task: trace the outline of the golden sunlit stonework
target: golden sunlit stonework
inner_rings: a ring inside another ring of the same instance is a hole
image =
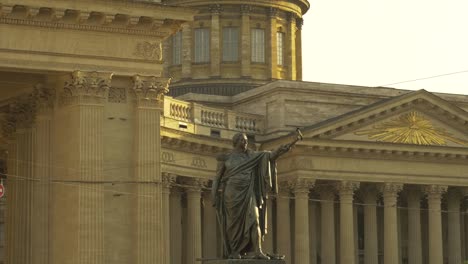
[[[291,135],[299,126],[305,137],[277,161],[279,195],[271,194],[267,200],[268,231],[263,244],[264,252],[285,255],[285,264],[362,263],[459,264],[468,258],[468,218],[463,210],[468,189],[468,96],[403,90],[383,87],[367,87],[302,81],[302,17],[310,6],[306,0],[25,0],[0,0],[0,179],[5,185],[5,196],[0,199],[0,264],[206,264],[196,259],[218,259],[223,251],[210,189],[218,163],[217,156],[231,152],[233,135],[240,132],[247,134],[252,149],[269,151],[291,141]],[[403,145],[378,142],[407,142]]]
[[[468,142],[455,137],[444,129],[436,126],[428,119],[420,113],[413,110],[412,112],[404,114],[389,121],[374,125],[373,129],[366,129],[355,132],[356,135],[367,135],[371,139],[384,142],[425,145],[446,145],[448,141],[461,145],[468,146]]]

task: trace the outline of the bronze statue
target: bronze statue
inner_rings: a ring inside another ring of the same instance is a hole
[[[283,145],[274,151],[253,151],[248,148],[248,140],[246,134],[238,133],[233,138],[234,149],[231,153],[218,156],[218,165],[216,177],[213,182],[212,191],[213,199],[221,229],[224,252],[222,258],[237,259],[244,258],[269,259],[270,257],[262,251],[261,242],[266,232],[266,204],[267,194],[270,189],[277,194],[277,181],[275,160],[284,153],[288,152],[291,148],[303,136],[297,128],[297,136],[293,142]]]

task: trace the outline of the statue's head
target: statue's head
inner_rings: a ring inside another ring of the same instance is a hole
[[[245,133],[237,133],[233,136],[232,140],[233,146],[235,149],[239,149],[244,151],[247,150],[248,144],[248,139]]]

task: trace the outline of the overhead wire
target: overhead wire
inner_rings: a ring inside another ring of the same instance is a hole
[[[402,81],[375,86],[373,87],[383,87],[401,84],[406,83],[419,81],[424,80],[437,78],[442,77],[459,74],[466,73],[468,73],[468,70],[465,70],[461,71],[453,72],[442,74],[434,75],[426,77],[419,78]]]

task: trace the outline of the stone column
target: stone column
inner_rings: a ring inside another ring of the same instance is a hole
[[[171,236],[170,232],[172,223],[171,224],[170,211],[170,198],[171,188],[176,180],[176,175],[168,173],[162,173],[162,180],[163,184],[162,195],[162,199],[163,223],[162,221],[163,229],[163,241],[165,241],[164,246],[163,264],[172,264],[171,255]]]
[[[317,235],[317,203],[316,201],[312,201],[310,202],[309,203],[309,228],[310,250],[310,263],[312,264],[316,264],[317,262],[317,246],[318,242]]]
[[[398,194],[402,188],[402,184],[387,183],[383,183],[380,187],[384,200],[384,264],[394,264],[399,263],[399,256],[398,233],[397,205]]]
[[[378,244],[377,221],[377,190],[372,186],[367,186],[367,188],[361,189],[361,196],[364,203],[364,264],[378,264]]]
[[[334,205],[335,197],[334,188],[326,186],[321,186],[318,188],[316,188],[320,196],[321,202],[321,253],[322,263],[326,263],[335,264],[336,262],[335,232]]]
[[[426,193],[428,201],[428,207],[429,237],[428,241],[429,245],[429,264],[438,264],[443,263],[443,243],[442,232],[441,209],[441,201],[442,195],[447,191],[447,186],[430,185],[428,186],[424,186],[424,192]]]
[[[28,264],[32,263],[32,221],[31,217],[32,209],[32,192],[34,177],[34,173],[35,131],[33,127],[35,116],[34,99],[29,95],[18,97],[10,106],[8,118],[12,120],[7,120],[10,134],[7,138],[12,140],[8,150],[12,152],[8,156],[9,160],[8,165],[8,172],[11,176],[8,179],[8,188],[11,189],[11,193],[7,193],[9,201],[8,209],[12,209],[10,213],[11,217],[7,227],[12,229],[6,245],[8,260],[12,263],[23,263]]]
[[[309,254],[310,247],[309,242],[309,213],[308,211],[309,207],[308,203],[309,199],[309,190],[313,185],[314,181],[309,179],[298,178],[292,182],[292,190],[295,196],[295,244],[294,249],[295,263],[310,263]]]
[[[170,261],[171,259],[171,264],[183,264],[182,258],[183,254],[182,253],[183,249],[182,232],[182,198],[181,196],[182,192],[181,188],[173,187],[170,196],[170,216],[171,220],[170,229],[170,244],[171,256]]]
[[[6,212],[6,222],[5,229],[6,233],[5,242],[5,263],[14,263],[13,260],[16,259],[16,249],[15,245],[17,244],[16,240],[18,239],[16,231],[16,226],[18,222],[18,208],[19,206],[17,197],[18,195],[18,184],[19,178],[15,177],[8,177],[8,188]],[[10,175],[17,175],[17,147],[16,140],[13,136],[14,134],[12,130],[6,136],[4,132],[5,139],[6,137],[8,141],[7,168],[6,174]],[[5,131],[5,128],[1,129]]]
[[[201,218],[201,184],[198,179],[194,179],[190,182],[191,186],[186,189],[187,197],[187,216],[188,220],[187,231],[187,255],[186,264],[198,264],[199,262],[195,260],[202,257],[202,241]]]
[[[269,54],[267,54],[269,58],[269,64],[270,74],[269,74],[271,79],[278,79],[277,50],[277,22],[276,17],[278,12],[278,8],[271,8],[268,10],[269,22],[269,49],[267,49]]]
[[[273,209],[273,198],[270,193],[266,202],[267,206],[267,232],[264,238],[263,247],[263,249],[262,247],[264,253],[272,253],[274,252],[273,243],[273,235],[274,237],[273,230],[273,213],[272,215]]]
[[[221,9],[221,5],[215,4],[217,5],[210,5],[211,17],[211,33],[210,31],[211,36],[210,41],[211,41],[210,45],[211,71],[211,77],[220,77],[220,57],[221,51],[220,53],[221,48],[220,41],[220,24],[219,20]]]
[[[354,215],[353,214],[353,199],[354,191],[359,187],[359,183],[346,181],[341,182],[337,183],[337,189],[339,194],[340,200],[340,263],[345,264],[354,264],[356,259],[355,258]]]
[[[287,43],[287,61],[289,77],[290,80],[296,80],[297,71],[296,64],[296,33],[297,29],[296,24],[296,15],[293,13],[288,13],[288,27],[287,32],[288,36],[286,37]]]
[[[23,263],[27,264],[32,263],[32,242],[31,238],[32,228],[32,220],[30,216],[32,211],[32,199],[33,173],[33,169],[34,156],[33,158],[35,134],[31,127],[24,127],[18,128],[16,137],[17,139],[17,146],[18,168],[17,177],[19,177],[18,186],[18,194],[17,196],[19,201],[17,229],[15,228],[18,239],[16,240],[19,244],[14,245],[18,250],[18,254],[15,260],[19,263]]]
[[[251,76],[251,44],[250,21],[250,13],[251,7],[248,5],[241,5],[241,12],[242,16],[241,21],[241,77],[247,77]]]
[[[291,214],[290,207],[290,192],[288,185],[283,182],[278,184],[279,188],[279,192],[277,196],[276,203],[276,212],[277,228],[276,230],[277,252],[282,255],[285,255],[285,259],[287,264],[291,264],[291,238],[290,215]]]
[[[182,70],[181,75],[183,79],[191,78],[192,74],[192,26],[190,22],[182,24]]]
[[[297,32],[296,35],[296,72],[297,70],[296,76],[296,80],[301,81],[302,81],[302,31],[303,19],[301,18],[297,18],[296,21]]]
[[[211,186],[207,180],[202,183],[207,191],[203,191],[203,224],[202,228],[203,234],[203,258],[207,258],[211,259],[216,258],[222,256],[217,256],[217,245],[218,247],[217,231],[216,233],[218,223],[216,217],[216,210],[213,206],[213,201],[211,195]]]
[[[422,247],[421,224],[421,206],[420,208],[421,200],[421,193],[418,187],[408,188],[407,196],[408,208],[408,262],[416,264],[422,264]]]
[[[38,264],[45,264],[49,263],[49,201],[51,166],[51,140],[53,137],[51,128],[53,103],[55,91],[48,89],[41,85],[36,85],[33,95],[36,102],[37,114],[35,125],[36,130],[35,137],[36,143],[34,157],[34,177],[32,195],[33,206],[32,207],[32,249],[32,255],[33,263]]]
[[[164,222],[162,212],[163,208],[162,195],[162,180],[160,168],[160,153],[161,149],[160,134],[160,117],[162,110],[163,95],[168,92],[168,88],[169,80],[165,78],[160,78],[152,76],[144,76],[136,75],[132,78],[134,83],[133,90],[136,98],[135,123],[135,176],[137,196],[135,200],[136,204],[135,208],[136,212],[135,217],[136,223],[135,242],[136,264],[163,263],[166,250],[162,223]]]
[[[462,262],[461,234],[460,211],[460,203],[462,196],[459,190],[455,189],[450,189],[448,193],[448,240],[448,254],[449,264],[457,264]]]
[[[70,141],[69,150],[69,160],[71,169],[66,180],[77,181],[77,187],[73,187],[74,198],[69,198],[69,202],[74,203],[77,210],[76,220],[77,224],[73,230],[69,230],[69,235],[61,234],[54,225],[55,232],[67,246],[56,244],[57,254],[60,247],[66,253],[58,254],[56,261],[61,262],[69,261],[70,256],[65,256],[69,253],[75,253],[76,263],[94,263],[99,264],[104,262],[104,189],[102,183],[104,179],[103,170],[103,141],[104,103],[107,99],[112,73],[74,71],[65,86],[61,97],[68,110],[69,134]],[[65,218],[69,212],[69,208],[60,208],[60,215]],[[59,188],[64,192],[67,190],[68,186],[57,187],[57,194]]]

